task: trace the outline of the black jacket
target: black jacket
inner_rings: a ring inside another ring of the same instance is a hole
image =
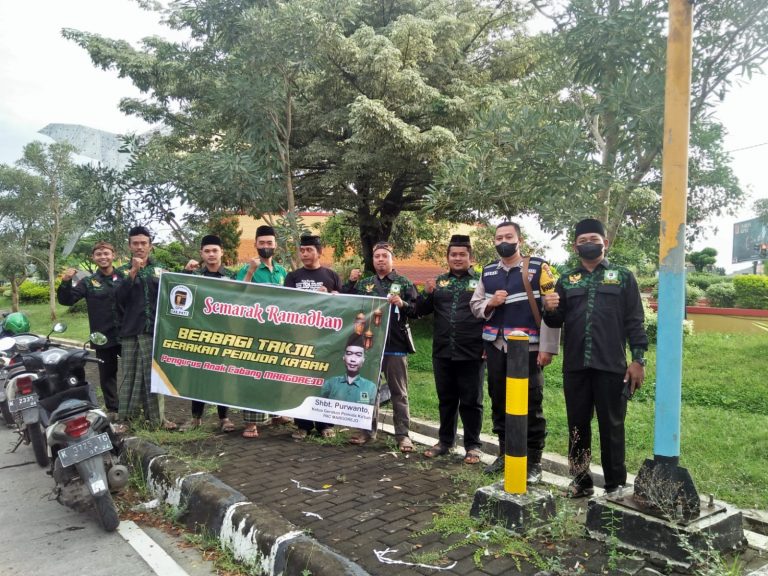
[[[116,290],[124,278],[123,273],[116,269],[107,277],[99,270],[95,273],[73,285],[72,280],[62,281],[57,291],[57,299],[60,305],[71,306],[85,297],[88,312],[90,331],[103,333],[107,338],[107,343],[99,348],[106,348],[113,347],[119,344],[119,336],[121,317],[120,311],[116,301]]]

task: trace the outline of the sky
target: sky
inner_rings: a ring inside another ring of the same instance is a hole
[[[61,28],[67,28],[95,32],[107,37],[123,39],[135,44],[143,37],[154,35],[169,36],[174,33],[157,23],[157,14],[144,11],[130,0],[0,0],[0,163],[11,164],[21,157],[23,145],[34,140],[51,141],[37,132],[49,123],[84,124],[94,128],[117,133],[143,132],[150,127],[139,119],[123,115],[117,107],[121,98],[141,96],[128,79],[119,79],[115,71],[103,71],[94,67],[86,51],[61,36]],[[721,217],[708,224],[709,232],[693,249],[711,246],[718,250],[718,265],[729,271],[744,268],[749,264],[731,265],[733,223],[753,217],[751,206],[755,198],[768,198],[768,116],[765,112],[765,103],[768,99],[768,76],[758,76],[732,89],[716,112],[716,117],[723,122],[728,132],[725,141],[726,150],[732,151],[734,172],[751,195],[734,218]],[[554,249],[556,245],[545,238],[536,238]],[[562,260],[556,254],[548,256],[554,261]]]

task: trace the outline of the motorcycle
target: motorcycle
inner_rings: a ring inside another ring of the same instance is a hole
[[[12,364],[13,349],[15,345],[15,340],[12,344],[7,340],[8,344],[0,350],[0,412],[5,422],[6,426],[11,427],[15,426],[15,418],[8,405],[8,397],[6,391],[6,386],[9,380],[9,369]],[[7,329],[6,321],[10,315],[13,319],[13,314],[9,312],[3,312],[0,327],[0,337],[7,337],[14,340],[17,335],[22,348],[24,347],[24,341],[28,343],[38,339],[38,337],[27,332],[21,333],[15,331],[19,329],[28,331],[29,325],[25,317],[21,326],[14,326],[13,329]],[[16,316],[20,316],[17,312]]]
[[[50,349],[50,335],[54,332],[60,333],[66,330],[66,324],[56,323],[45,338],[30,334],[21,334],[0,339],[0,350],[12,354],[7,368],[7,382],[5,388],[9,412],[18,428],[20,440],[15,449],[22,443],[31,444],[37,463],[45,468],[49,463],[48,452],[43,432],[45,425],[40,418],[41,411],[39,407],[40,398],[50,391],[46,388],[37,389],[36,381],[45,376],[45,359],[48,354],[50,359],[58,357],[64,350],[57,348]]]

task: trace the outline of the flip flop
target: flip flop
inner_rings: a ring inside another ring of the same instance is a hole
[[[355,445],[360,446],[364,445],[373,440],[370,435],[365,434],[360,435],[354,435],[349,437],[348,440],[349,443]]]
[[[401,452],[406,453],[410,453],[414,451],[414,447],[409,437],[404,437],[398,441],[398,447]]]
[[[242,437],[247,438],[255,438],[259,437],[257,426],[253,424],[247,424],[243,432],[242,433]]]
[[[335,438],[336,436],[336,431],[332,428],[326,428],[321,431],[321,436],[324,438],[328,439]]]
[[[440,443],[438,443],[433,446],[425,450],[423,454],[426,458],[432,458],[444,455],[449,453],[450,448]]]
[[[160,428],[166,431],[175,431],[178,429],[178,425],[174,422],[167,420],[166,420],[161,424]]]
[[[466,451],[466,454],[464,459],[464,463],[471,465],[475,465],[480,463],[482,454],[480,450],[476,449],[471,449]]]
[[[587,497],[594,495],[594,487],[583,487],[576,484],[572,482],[567,486],[563,495],[566,498],[571,499],[575,499]]]
[[[235,427],[232,421],[228,418],[224,418],[220,420],[220,428],[222,432],[227,433],[234,431]]]
[[[308,431],[303,429],[298,429],[292,433],[291,437],[296,440],[302,440],[306,439],[308,435]]]

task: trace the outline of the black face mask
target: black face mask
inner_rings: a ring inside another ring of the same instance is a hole
[[[514,256],[518,249],[518,243],[513,243],[503,242],[495,246],[497,252],[502,258],[506,258]]]
[[[267,259],[271,258],[274,254],[275,250],[274,248],[258,248],[257,251],[261,259]]]
[[[602,244],[590,243],[586,243],[577,246],[577,251],[580,257],[586,260],[594,260],[598,258],[602,255],[604,247]]]

